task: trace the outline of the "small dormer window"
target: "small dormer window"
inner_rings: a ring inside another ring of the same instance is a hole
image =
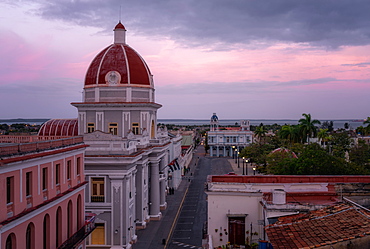
[[[140,128],[139,123],[132,123],[132,130],[133,134],[138,135],[140,134]]]
[[[88,123],[87,126],[87,133],[91,133],[95,131],[95,124],[93,123]]]
[[[109,123],[109,125],[108,130],[109,128],[109,133],[111,133],[113,135],[117,135],[118,133],[118,124],[116,123]]]

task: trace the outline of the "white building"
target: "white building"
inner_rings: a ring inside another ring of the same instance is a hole
[[[97,213],[96,228],[87,242],[89,248],[129,248],[137,239],[135,231],[136,227],[146,228],[146,223],[153,219],[161,219],[161,209],[167,208],[166,195],[169,184],[169,174],[181,174],[181,136],[169,137],[167,129],[163,128],[157,128],[157,111],[162,105],[155,103],[153,76],[144,60],[136,51],[126,44],[126,28],[119,22],[114,29],[114,43],[102,50],[92,61],[87,71],[84,85],[82,102],[71,103],[78,109],[78,134],[84,136],[84,142],[90,146],[86,149],[85,162],[85,173],[89,186],[86,190],[86,212]],[[170,166],[176,163],[180,166],[172,171]],[[172,181],[172,187],[178,187],[179,181]]]
[[[250,124],[248,120],[244,120],[240,121],[240,127],[233,129],[230,128],[221,130],[219,127],[219,120],[215,112],[211,118],[210,125],[210,131],[207,132],[208,137],[209,153],[210,156],[223,157],[231,157],[235,156],[238,151],[240,152],[243,148],[247,146],[253,142],[253,133],[250,129]]]

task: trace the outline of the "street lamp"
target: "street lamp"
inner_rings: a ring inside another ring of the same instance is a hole
[[[235,163],[237,163],[237,148],[235,148]]]
[[[232,146],[232,157],[234,160],[234,152],[235,146]]]
[[[246,170],[245,171],[247,176],[248,174],[248,161],[250,160],[247,159],[245,160],[246,164]]]
[[[243,167],[242,175],[246,174],[245,173],[244,168],[244,163],[245,157],[242,157],[243,161],[242,167]]]
[[[237,154],[237,158],[238,168],[240,168],[239,161],[239,156],[240,152],[238,150]]]
[[[253,172],[255,176],[256,171],[256,167],[253,167]]]

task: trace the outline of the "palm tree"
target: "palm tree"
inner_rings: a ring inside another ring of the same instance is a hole
[[[320,129],[318,133],[317,132],[317,136],[319,140],[319,141],[323,142],[327,142],[328,138],[329,138],[328,129]]]
[[[291,144],[300,140],[299,127],[298,125],[283,125],[280,131],[279,132],[279,136],[283,139],[287,139],[290,143]]]
[[[255,136],[258,137],[258,138],[261,144],[262,141],[262,138],[264,138],[267,132],[267,130],[265,126],[261,123],[257,128],[256,126],[256,130],[254,132]]]
[[[316,135],[317,131],[317,127],[314,125],[319,124],[321,124],[322,123],[318,120],[312,120],[311,115],[312,114],[308,114],[304,113],[301,115],[305,118],[301,118],[299,121],[299,122],[301,129],[302,134],[305,142],[307,138],[308,145],[310,143],[309,138]]]
[[[370,117],[366,117],[368,118],[363,122],[363,124],[367,124],[366,128],[365,126],[365,131],[366,133],[370,133]]]
[[[367,124],[367,128],[368,127],[370,126],[370,117],[366,117],[368,118],[363,122],[363,124]]]

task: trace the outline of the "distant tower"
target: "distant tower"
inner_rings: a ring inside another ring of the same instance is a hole
[[[218,125],[219,123],[218,118],[216,114],[217,113],[213,113],[212,118],[211,116],[210,127],[210,131],[218,131]]]
[[[249,120],[242,120],[240,121],[241,125],[241,127],[240,125],[242,131],[249,131],[250,129],[250,124]]]

